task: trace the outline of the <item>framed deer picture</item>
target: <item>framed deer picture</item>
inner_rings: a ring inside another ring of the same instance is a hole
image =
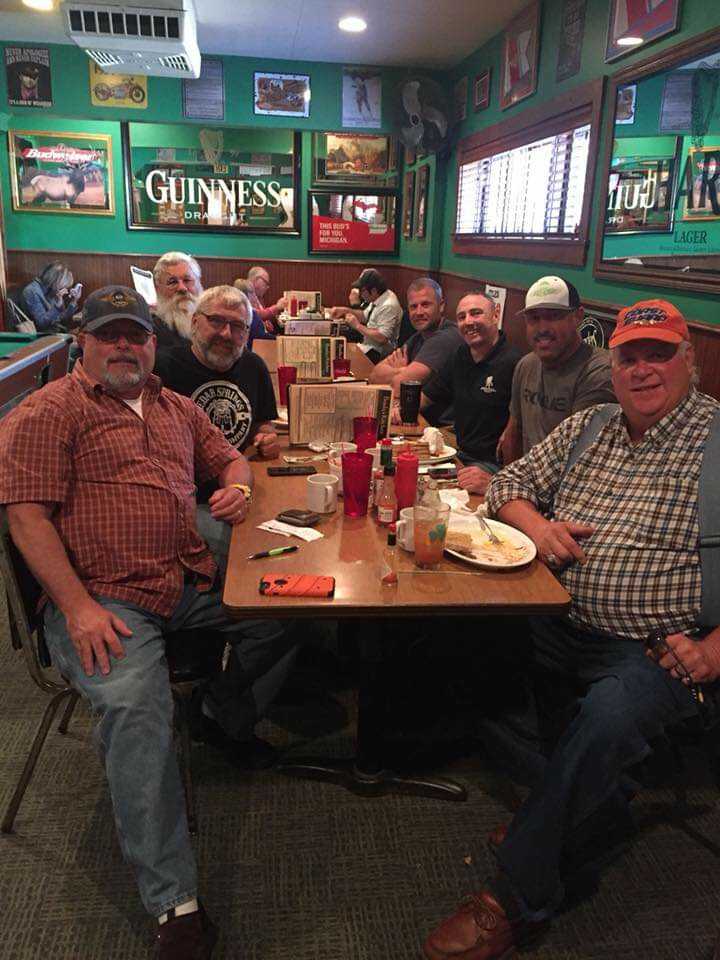
[[[112,216],[115,212],[114,201],[111,135],[98,134],[90,135],[52,131],[12,129],[8,133],[8,143],[13,209],[17,211]]]

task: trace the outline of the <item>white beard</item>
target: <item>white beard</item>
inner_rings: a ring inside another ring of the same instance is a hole
[[[197,301],[193,298],[187,298],[176,304],[171,300],[164,300],[158,299],[155,309],[156,314],[166,326],[187,340],[191,340],[192,326],[192,319]]]

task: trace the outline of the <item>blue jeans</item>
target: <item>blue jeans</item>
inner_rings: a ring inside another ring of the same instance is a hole
[[[276,621],[233,621],[223,612],[220,588],[201,594],[189,583],[171,617],[166,619],[132,604],[95,596],[96,600],[123,620],[132,631],[132,637],[122,639],[126,657],[112,661],[110,674],[86,676],[68,636],[64,615],[51,603],[45,611],[45,637],[54,665],[90,703],[99,720],[97,731],[113,804],[116,826],[123,854],[135,870],[141,897],[148,912],[157,916],[197,895],[196,863],[188,832],[182,785],[173,744],[173,702],[164,650],[164,634],[186,629],[205,628],[226,632],[243,676],[250,680],[251,690],[242,694],[249,702],[236,711],[226,689],[222,689],[221,708],[215,715],[230,736],[241,739],[277,691],[294,660],[295,648]],[[227,537],[226,525],[199,519],[198,525],[203,535],[216,533],[205,538],[223,567],[222,551],[215,550]],[[218,684],[228,686],[222,674]]]
[[[540,920],[549,917],[564,900],[561,865],[562,850],[571,842],[575,831],[604,805],[618,811],[628,804],[623,789],[627,769],[651,753],[651,742],[667,727],[696,714],[697,708],[688,689],[645,656],[643,643],[580,632],[566,621],[536,618],[532,623],[537,659],[551,684],[553,675],[580,684],[584,689],[576,704],[575,713],[548,758],[542,776],[511,823],[506,839],[496,853],[501,875],[491,886],[512,914],[518,911],[527,920]]]

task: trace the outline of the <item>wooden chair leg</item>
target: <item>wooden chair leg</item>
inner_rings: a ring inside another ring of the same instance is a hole
[[[47,705],[16,788],[8,806],[0,828],[1,832],[7,834],[12,833],[15,818],[33,774],[41,751],[56,713],[62,701],[69,696],[78,696],[70,689],[65,689],[56,694]]]
[[[69,723],[74,711],[76,705],[79,699],[79,695],[75,690],[71,690],[69,699],[64,711],[61,721],[58,727],[58,732],[63,735],[67,733]]]

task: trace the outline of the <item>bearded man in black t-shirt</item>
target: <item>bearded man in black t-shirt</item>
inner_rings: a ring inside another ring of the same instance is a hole
[[[279,452],[279,441],[270,421],[278,417],[271,379],[265,363],[258,355],[246,350],[252,310],[246,294],[230,286],[218,286],[207,290],[199,299],[192,320],[191,343],[158,349],[155,370],[165,386],[192,399],[224,434],[228,441],[239,450],[243,451],[252,444],[262,458],[276,458]]]

